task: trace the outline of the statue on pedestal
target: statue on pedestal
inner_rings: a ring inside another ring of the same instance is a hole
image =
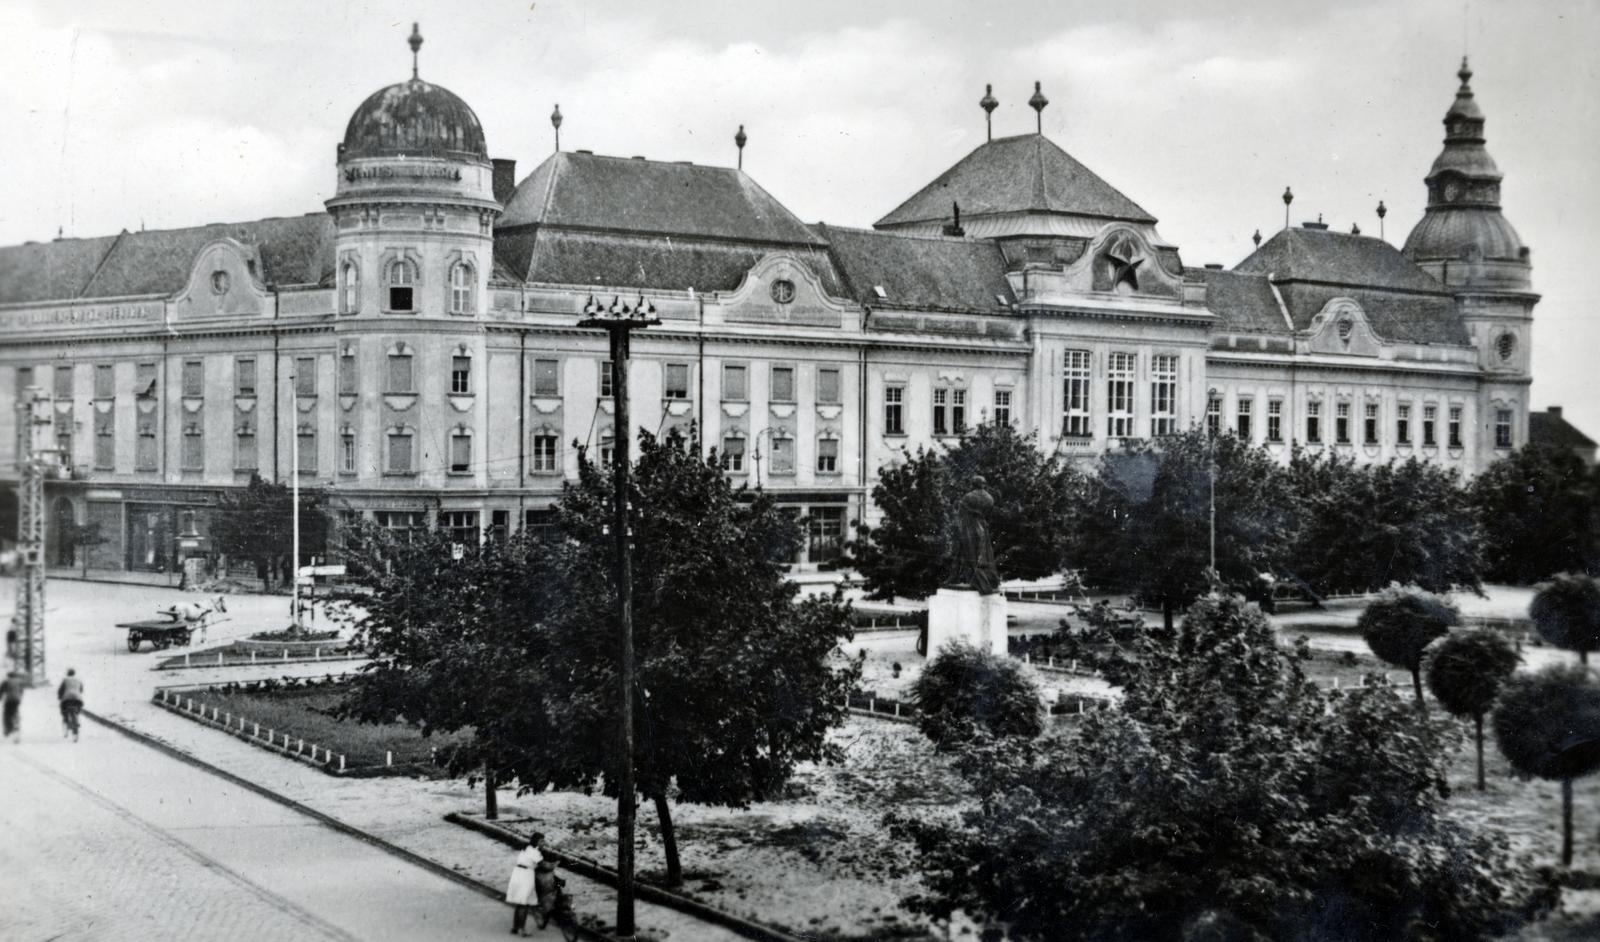
[[[1000,581],[994,559],[987,516],[994,506],[994,497],[987,491],[985,479],[981,475],[973,477],[972,488],[960,499],[954,515],[951,567],[947,584],[951,588],[973,589],[982,595],[992,595],[999,592]]]

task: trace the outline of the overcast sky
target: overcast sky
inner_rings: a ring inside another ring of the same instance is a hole
[[[1250,233],[1282,227],[1284,185],[1294,187],[1293,217],[1377,234],[1376,202],[1388,204],[1387,238],[1399,245],[1424,208],[1423,177],[1438,151],[1463,49],[1470,53],[1491,151],[1505,175],[1504,210],[1532,250],[1536,291],[1533,406],[1560,404],[1593,437],[1600,438],[1600,393],[1593,379],[1600,340],[1600,289],[1590,272],[1600,249],[1600,65],[1600,3],[1464,0],[1269,2],[958,2],[864,3],[859,0],[703,0],[698,3],[462,0],[350,3],[334,0],[5,2],[0,17],[0,243],[102,234],[318,211],[335,188],[334,153],[349,115],[369,92],[409,76],[409,23],[422,22],[421,76],[461,95],[481,117],[492,155],[515,158],[523,175],[551,150],[550,107],[561,103],[565,148],[731,165],[737,125],[747,127],[746,171],[804,220],[866,227],[983,141],[982,86],[994,83],[996,136],[1033,130],[1032,81],[1044,83],[1044,132],[1154,215],[1189,264],[1236,263],[1250,251]]]

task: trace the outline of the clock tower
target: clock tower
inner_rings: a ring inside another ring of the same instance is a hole
[[[1461,84],[1443,122],[1447,131],[1443,148],[1426,177],[1428,200],[1425,215],[1407,237],[1403,252],[1455,294],[1461,318],[1478,352],[1479,364],[1484,373],[1467,445],[1477,452],[1476,468],[1527,442],[1528,387],[1531,382],[1531,319],[1539,296],[1531,290],[1531,254],[1501,210],[1500,187],[1503,176],[1485,147],[1485,119],[1469,83],[1473,73],[1464,57],[1458,75]]]

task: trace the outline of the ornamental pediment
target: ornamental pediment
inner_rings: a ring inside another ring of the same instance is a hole
[[[1099,294],[1123,297],[1142,296],[1169,299],[1182,299],[1182,268],[1175,272],[1169,269],[1175,267],[1171,250],[1162,253],[1136,228],[1121,224],[1113,224],[1105,227],[1091,240],[1087,249],[1064,269],[1067,290],[1082,294]]]
[[[1312,319],[1308,328],[1310,352],[1317,353],[1373,357],[1379,356],[1384,342],[1372,328],[1364,311],[1355,300],[1339,296],[1328,301]]]
[[[737,289],[722,298],[720,304],[725,322],[733,323],[780,324],[837,328],[843,324],[846,307],[827,295],[820,280],[809,267],[790,254],[774,253],[765,256],[750,269]]]
[[[261,262],[256,248],[225,237],[210,243],[197,252],[187,285],[171,302],[171,318],[177,320],[262,316],[270,311],[271,298],[260,279]]]

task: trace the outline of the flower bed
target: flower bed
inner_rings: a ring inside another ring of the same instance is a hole
[[[191,667],[241,666],[254,664],[332,660],[349,660],[366,658],[365,654],[337,641],[286,644],[237,640],[226,644],[168,657],[157,664],[154,670],[170,670]]]

